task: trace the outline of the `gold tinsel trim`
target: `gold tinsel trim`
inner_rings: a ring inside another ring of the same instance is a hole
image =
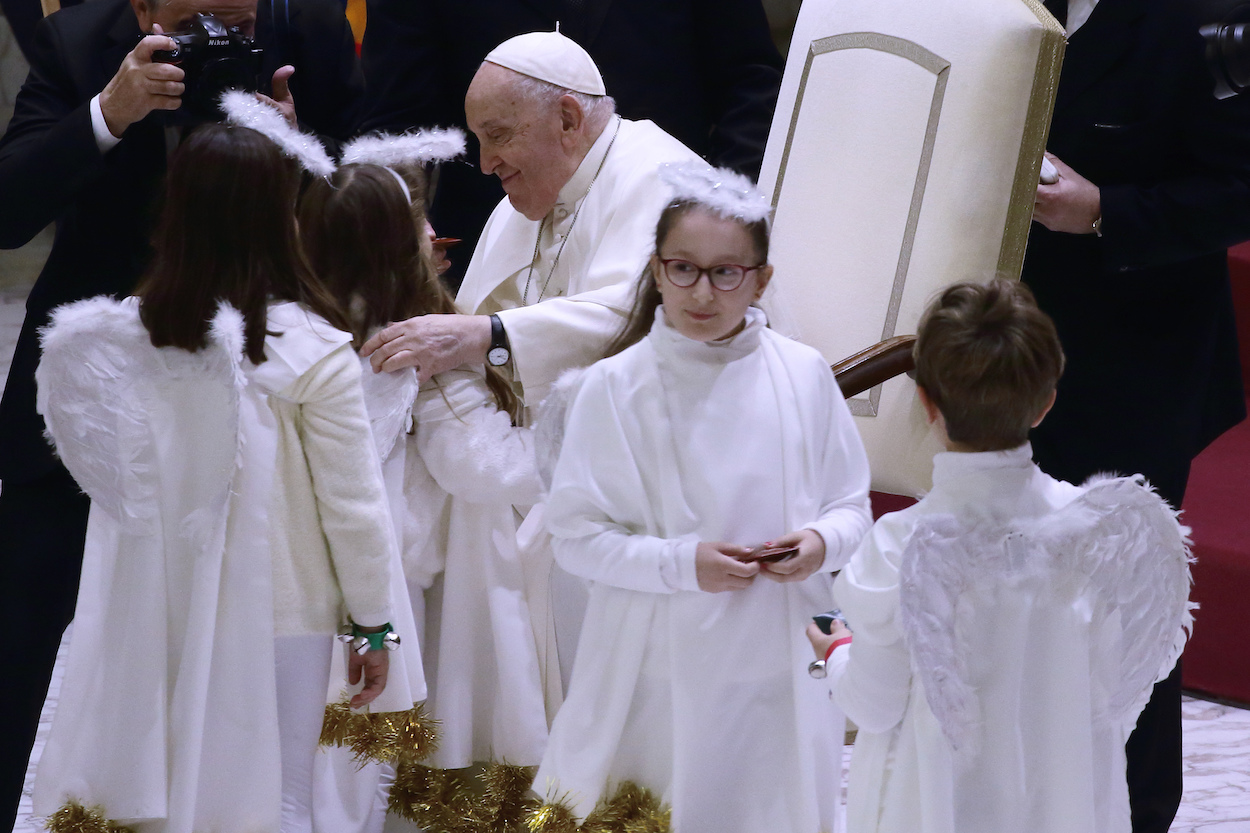
[[[669,833],[671,829],[670,811],[648,790],[630,782],[622,783],[611,797],[602,799],[581,825],[565,798],[542,801],[530,790],[536,769],[499,763],[488,764],[473,780],[465,771],[439,770],[412,763],[400,763],[390,795],[389,811],[433,833]]]
[[[671,810],[663,806],[658,798],[648,790],[632,782],[623,782],[611,798],[600,802],[587,818],[580,829],[586,833],[665,833],[671,830]]]
[[[326,706],[320,740],[321,745],[350,747],[357,762],[416,762],[424,759],[434,752],[438,744],[437,728],[438,722],[427,716],[420,704],[405,712],[384,712],[368,713],[354,712],[345,700]]]
[[[134,833],[132,828],[120,825],[106,817],[101,807],[86,808],[77,802],[71,801],[46,819],[45,826],[52,833]]]

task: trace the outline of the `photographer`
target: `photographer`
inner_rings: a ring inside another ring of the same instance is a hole
[[[17,99],[14,116],[0,144],[0,247],[20,247],[53,220],[58,226],[52,252],[28,299],[26,316],[0,406],[0,621],[9,637],[0,642],[0,788],[0,830],[12,828],[27,763],[61,635],[74,613],[88,502],[49,449],[35,406],[34,370],[39,358],[38,333],[53,306],[101,294],[128,295],[148,258],[150,233],[169,152],[195,120],[184,106],[200,80],[177,65],[152,61],[154,53],[175,46],[167,35],[187,30],[200,14],[209,14],[263,48],[258,81],[285,113],[311,129],[333,139],[348,137],[361,84],[351,31],[335,0],[199,0],[95,0],[54,14],[40,24],[31,52],[31,71]]]

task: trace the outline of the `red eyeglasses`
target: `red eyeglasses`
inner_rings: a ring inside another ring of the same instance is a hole
[[[754,266],[746,266],[728,263],[715,265],[704,268],[684,259],[660,259],[666,277],[675,287],[686,288],[694,286],[704,274],[708,275],[710,284],[714,289],[727,292],[737,289],[743,282],[749,272],[763,268],[767,264],[761,264]]]

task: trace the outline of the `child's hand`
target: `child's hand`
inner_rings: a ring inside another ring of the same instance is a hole
[[[743,563],[737,559],[748,552],[747,548],[724,542],[699,542],[696,551],[696,572],[699,588],[706,592],[722,592],[742,589],[750,585],[760,570],[760,565],[756,563]]]
[[[817,659],[825,659],[831,645],[839,639],[852,636],[851,631],[839,620],[834,620],[830,634],[825,634],[814,621],[807,626],[806,634],[815,652]]]
[[[359,708],[371,702],[381,694],[387,684],[390,650],[373,650],[361,655],[353,651],[348,651],[348,681],[353,685],[359,682],[363,671],[365,687],[351,698],[350,705],[354,708]]]
[[[799,550],[798,554],[778,562],[761,565],[761,574],[777,582],[794,582],[806,579],[822,566],[825,558],[825,544],[820,535],[813,530],[804,529],[789,533],[769,543],[770,546],[797,546]]]

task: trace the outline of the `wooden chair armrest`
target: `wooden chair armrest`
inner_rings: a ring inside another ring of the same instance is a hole
[[[61,6],[60,0],[41,0],[41,5],[44,18],[55,12],[60,10]]]
[[[912,351],[917,336],[911,335],[892,337],[855,354],[833,365],[832,369],[844,396],[848,399],[882,383],[895,376],[912,371],[915,366]]]

